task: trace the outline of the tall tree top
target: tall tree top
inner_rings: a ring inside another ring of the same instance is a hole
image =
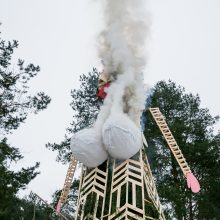
[[[6,42],[0,37],[0,134],[4,134],[9,132],[14,129],[17,129],[20,124],[25,121],[29,112],[37,113],[41,110],[45,109],[52,99],[43,92],[38,92],[36,95],[32,96],[28,93],[29,88],[28,84],[31,78],[35,77],[40,71],[40,67],[31,63],[26,65],[24,61],[20,59],[18,60],[16,68],[12,68],[11,63],[13,53],[16,48],[18,48],[18,41],[10,41]]]

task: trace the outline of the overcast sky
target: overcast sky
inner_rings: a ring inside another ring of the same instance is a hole
[[[31,166],[36,160],[41,163],[40,169],[41,173],[29,185],[25,193],[32,190],[49,201],[53,192],[58,188],[62,188],[68,167],[55,162],[56,153],[52,152],[45,148],[45,144],[49,142],[60,142],[63,138],[65,131],[72,119],[72,111],[69,105],[71,101],[70,90],[78,87],[79,74],[90,72],[94,66],[101,70],[101,65],[96,52],[96,37],[102,27],[102,11],[99,0],[0,0],[0,17],[2,38],[6,40],[16,39],[21,43],[14,56],[16,58],[21,58],[28,62],[40,65],[41,71],[37,77],[31,82],[31,92],[44,91],[52,98],[52,102],[46,110],[36,115],[30,115],[25,123],[8,138],[10,142],[14,147],[19,147],[25,158],[14,167]],[[200,95],[203,107],[208,107],[213,115],[220,114],[220,105],[219,101],[220,95],[219,83],[220,79],[220,0],[149,0],[148,8],[152,16],[151,39],[148,51],[148,65],[145,72],[145,82],[151,85],[158,81],[171,79],[185,87],[188,92]],[[219,123],[216,129],[220,129]]]

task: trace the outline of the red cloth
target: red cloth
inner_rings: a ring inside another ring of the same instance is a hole
[[[105,91],[105,88],[108,88],[110,85],[110,83],[106,83],[106,84],[102,86],[98,89],[97,96],[102,99],[106,99],[105,98],[107,94]]]

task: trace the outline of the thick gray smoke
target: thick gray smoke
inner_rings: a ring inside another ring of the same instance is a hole
[[[146,64],[146,45],[149,34],[149,30],[150,22],[149,15],[146,11],[146,0],[103,0],[102,2],[104,10],[103,10],[105,29],[100,33],[98,45],[99,45],[98,50],[100,58],[104,61],[105,68],[105,72],[107,72],[112,80],[112,84],[108,90],[108,94],[105,100],[96,124],[99,125],[110,115],[121,113],[126,113],[132,121],[139,125],[141,111],[143,110],[145,94],[143,82],[143,71]]]
[[[71,148],[74,156],[88,167],[96,167],[102,163],[110,156],[117,159],[127,159],[135,155],[142,148],[142,141],[140,125],[140,114],[144,108],[145,94],[143,82],[143,72],[146,62],[145,51],[147,36],[149,36],[149,17],[145,11],[146,0],[101,0],[104,8],[104,14],[105,30],[101,32],[99,39],[99,56],[104,62],[104,70],[108,75],[111,80],[111,84],[107,91],[107,96],[101,109],[94,127],[80,131],[74,135],[71,140]]]

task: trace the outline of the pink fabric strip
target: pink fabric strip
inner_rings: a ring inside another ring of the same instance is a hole
[[[187,178],[187,182],[188,188],[191,188],[191,191],[195,193],[198,193],[200,190],[200,185],[197,179],[192,173],[188,173],[186,177]]]

